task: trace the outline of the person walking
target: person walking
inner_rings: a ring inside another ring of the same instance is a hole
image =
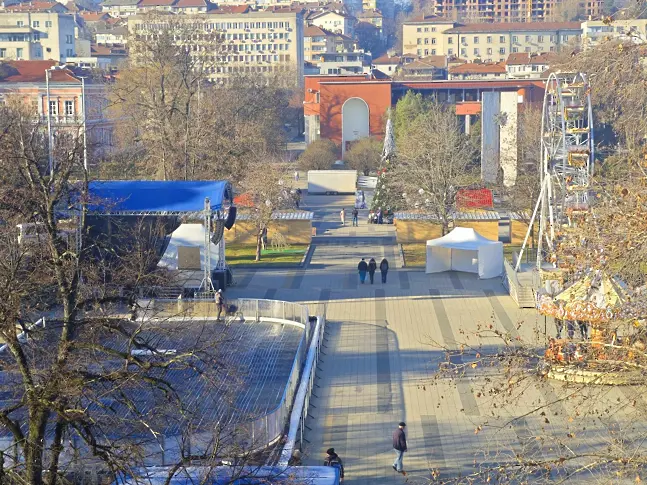
[[[324,466],[329,466],[338,469],[340,473],[340,481],[343,482],[344,480],[344,470],[343,463],[341,459],[335,451],[334,448],[329,448],[326,452],[326,458],[324,462]]]
[[[222,294],[222,289],[218,289],[215,295],[215,301],[217,308],[217,320],[220,321],[222,312],[224,308],[224,298]]]
[[[378,208],[377,215],[377,223],[379,224],[383,224],[383,212],[381,208]]]
[[[371,258],[368,264],[368,270],[370,279],[370,283],[373,284],[374,282],[374,277],[377,267],[376,260],[373,258]]]
[[[405,475],[407,474],[403,469],[403,456],[407,449],[406,437],[405,434],[404,429],[407,425],[403,422],[400,422],[397,429],[393,433],[393,446],[396,456],[396,458],[392,466],[394,470]]]
[[[294,179],[295,181],[299,181],[299,173],[300,172],[296,171],[294,173]]]
[[[352,212],[352,225],[357,227],[358,225],[358,218],[359,212],[357,208],[358,207],[355,207]]]
[[[388,262],[386,258],[383,258],[381,262],[379,267],[381,272],[382,282],[382,283],[386,283],[387,279],[387,275],[389,267],[389,266]]]
[[[342,225],[343,226],[345,226],[345,214],[346,216],[345,208],[341,208],[343,209],[340,212],[340,217]]]
[[[361,285],[362,284],[364,284],[366,278],[366,274],[368,270],[368,266],[364,258],[362,258],[358,265],[359,276]]]

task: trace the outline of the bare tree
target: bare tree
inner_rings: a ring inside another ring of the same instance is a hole
[[[263,247],[263,240],[273,223],[275,213],[280,210],[293,209],[295,201],[291,186],[292,178],[287,171],[278,164],[265,159],[262,161],[252,165],[249,170],[242,186],[250,205],[247,211],[255,229],[256,235],[256,261],[260,261]]]
[[[333,164],[337,159],[338,155],[338,149],[333,141],[326,139],[320,139],[309,144],[304,152],[300,156],[298,160],[299,167],[303,170],[326,170],[331,168]]]
[[[149,20],[162,26],[156,32],[134,36],[130,43],[132,63],[120,75],[112,90],[112,111],[123,120],[119,125],[122,152],[135,155],[139,174],[158,179],[202,179],[224,178],[236,182],[241,178],[246,163],[259,151],[275,153],[284,148],[284,125],[292,111],[288,106],[295,90],[285,81],[291,76],[287,71],[260,77],[239,73],[224,73],[223,63],[227,48],[218,32],[195,32],[193,23],[175,16],[151,14]]]
[[[406,204],[411,209],[424,211],[433,215],[442,226],[443,235],[447,232],[455,213],[455,196],[460,185],[467,185],[477,180],[472,164],[473,154],[473,146],[470,142],[469,137],[461,132],[457,117],[452,111],[439,104],[430,103],[427,110],[415,118],[408,128],[397,140],[397,162],[386,172],[392,189],[401,193]]]
[[[212,467],[228,456],[248,464],[255,446],[240,427],[215,428],[204,425],[205,409],[218,399],[229,399],[239,376],[221,352],[229,346],[211,325],[174,326],[151,308],[137,308],[139,289],[165,283],[165,275],[156,270],[160,247],[159,243],[169,231],[149,219],[111,219],[88,211],[99,203],[90,192],[78,137],[58,132],[53,149],[53,172],[49,170],[47,138],[44,128],[33,120],[32,113],[2,106],[0,112],[0,217],[6,223],[0,226],[0,335],[2,341],[0,379],[0,416],[1,470],[5,482],[33,485],[62,483],[74,466],[97,463],[110,473],[131,472],[164,449],[164,435],[178,438],[172,458],[179,468],[200,462]],[[221,384],[221,392],[201,395],[197,404],[184,386],[188,381],[206,390]],[[16,237],[15,224],[29,224],[20,240]],[[137,317],[162,317],[157,324]],[[176,310],[172,316],[183,318]]]
[[[365,175],[369,175],[372,170],[376,170],[379,166],[382,149],[382,144],[378,139],[368,137],[370,138],[364,138],[355,142],[345,156],[346,161],[351,168],[357,170]]]

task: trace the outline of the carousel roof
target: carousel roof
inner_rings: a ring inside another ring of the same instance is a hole
[[[628,295],[626,284],[615,278],[611,277],[607,274],[601,271],[597,271],[587,275],[582,279],[576,282],[555,296],[554,300],[558,302],[562,301],[566,303],[577,301],[588,301],[593,303],[600,308],[613,308],[627,301]]]

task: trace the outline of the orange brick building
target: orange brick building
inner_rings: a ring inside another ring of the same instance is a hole
[[[433,96],[440,102],[453,103],[456,107],[456,114],[465,120],[466,131],[481,112],[481,100],[483,92],[517,92],[519,105],[543,102],[544,86],[542,81],[532,80],[456,81],[410,81],[374,80],[361,76],[306,76],[305,81],[304,115],[307,144],[321,138],[332,140],[341,147],[342,157],[353,141],[369,136],[381,138],[384,134],[384,130],[388,111],[408,91],[419,92],[426,96]]]

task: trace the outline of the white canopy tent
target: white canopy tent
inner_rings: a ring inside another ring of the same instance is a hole
[[[204,269],[206,253],[204,249],[205,243],[205,229],[203,224],[199,223],[193,223],[189,224],[182,224],[172,233],[170,241],[167,248],[158,265],[173,270],[190,270],[199,271]],[[219,247],[211,242],[210,245],[211,268],[216,269],[219,258]]]
[[[474,229],[457,227],[443,237],[427,241],[426,256],[426,273],[434,273],[452,270],[477,273],[481,279],[493,278],[501,275],[503,270],[503,243],[498,241],[492,241],[478,234]]]

